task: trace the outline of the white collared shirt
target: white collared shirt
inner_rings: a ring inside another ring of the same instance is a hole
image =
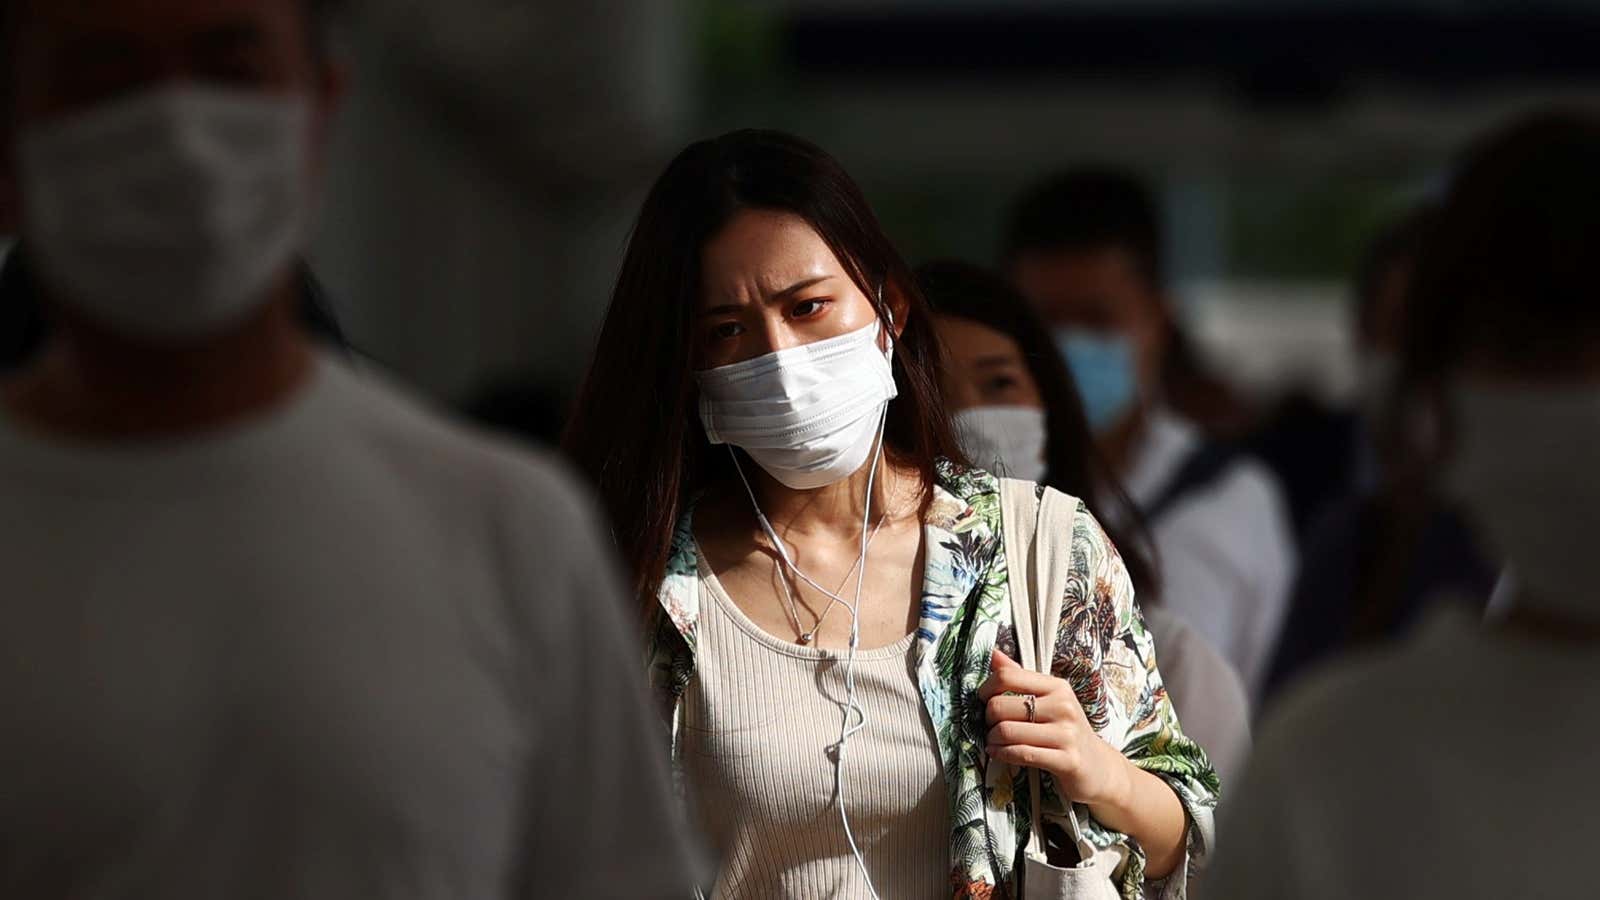
[[[1157,553],[1164,603],[1214,644],[1241,675],[1253,700],[1259,696],[1286,610],[1296,561],[1291,529],[1280,487],[1263,464],[1241,457],[1211,481],[1182,497],[1153,524],[1152,535]],[[1167,410],[1154,411],[1123,480],[1133,501],[1143,508],[1154,502],[1180,468],[1203,443],[1198,428]]]

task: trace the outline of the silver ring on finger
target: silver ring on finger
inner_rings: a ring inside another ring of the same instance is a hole
[[[1037,697],[1032,693],[1023,695],[1023,700],[1025,705],[1027,716],[1027,722],[1032,723],[1037,723],[1036,713]]]

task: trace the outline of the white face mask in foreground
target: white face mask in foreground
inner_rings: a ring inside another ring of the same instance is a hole
[[[308,162],[311,112],[307,98],[219,89],[169,86],[32,127],[20,136],[17,148],[24,240],[43,282],[82,314],[120,333],[150,339],[187,339],[226,329],[262,303],[273,279],[304,246],[311,203]]]
[[[813,489],[839,481],[859,471],[873,451],[885,407],[897,394],[890,362],[892,351],[879,348],[880,325],[875,321],[871,325],[843,335],[697,373],[700,392],[700,415],[710,443],[738,446],[775,479],[792,489]]]
[[[956,412],[954,419],[959,439],[969,458],[975,464],[996,474],[1038,483],[1046,473],[1045,451],[1047,436],[1046,415],[1044,409],[1024,406],[979,406]]]
[[[1595,453],[1600,444],[1600,385],[1541,387],[1466,384],[1454,394],[1459,427],[1456,456],[1446,472],[1451,494],[1470,512],[1486,538],[1514,566],[1518,590],[1515,602],[1600,621],[1600,568],[1594,563],[1596,534],[1600,534],[1600,476],[1596,472]]]

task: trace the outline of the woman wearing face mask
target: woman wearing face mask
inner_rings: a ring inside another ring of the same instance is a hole
[[[972,461],[1000,473],[1044,483],[1062,492],[1122,509],[1120,521],[1138,523],[1136,510],[1096,452],[1072,376],[1050,340],[1048,331],[1024,300],[999,274],[967,263],[948,261],[925,264],[917,270],[918,282],[931,308],[945,354],[943,385],[948,407],[953,411],[958,436]],[[1249,703],[1238,675],[1207,640],[1154,600],[1159,593],[1154,570],[1144,550],[1149,538],[1130,540],[1116,528],[1107,527],[1139,592],[1140,606],[1160,654],[1162,675],[1186,732],[1204,746],[1224,785],[1240,771],[1249,747]]]
[[[1013,894],[1030,828],[1023,765],[1042,769],[1047,822],[1077,821],[1094,848],[1115,848],[1126,860],[1116,871],[1123,897],[1137,897],[1148,878],[1169,896],[1182,896],[1188,864],[1207,848],[1215,778],[1198,747],[1178,731],[1119,560],[1104,534],[1082,509],[1072,548],[1081,575],[1065,602],[1070,615],[1106,627],[1063,634],[1054,665],[1074,682],[1027,671],[996,651],[1015,624],[1006,583],[997,480],[963,465],[939,394],[936,335],[914,280],[883,234],[859,189],[829,156],[804,141],[774,132],[744,131],[691,145],[654,185],[636,225],[565,448],[600,487],[647,620],[652,674],[693,809],[720,859],[716,897],[986,897]],[[1068,865],[1083,846],[1068,841],[1052,859]]]
[[[1514,569],[1518,586],[1509,618],[1486,628],[1476,616],[1443,609],[1410,644],[1345,664],[1293,692],[1264,730],[1252,765],[1226,816],[1223,859],[1214,883],[1227,897],[1505,898],[1585,895],[1600,790],[1591,774],[1600,730],[1600,583],[1593,544],[1600,529],[1600,484],[1593,461],[1600,442],[1600,301],[1591,268],[1600,222],[1600,117],[1586,113],[1541,113],[1471,147],[1416,264],[1402,350],[1395,431],[1411,450],[1410,477],[1437,479],[1456,497]]]

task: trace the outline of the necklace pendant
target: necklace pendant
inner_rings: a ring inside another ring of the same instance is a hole
[[[814,640],[814,634],[807,633],[799,635],[796,641],[797,644],[802,645],[808,645]]]

